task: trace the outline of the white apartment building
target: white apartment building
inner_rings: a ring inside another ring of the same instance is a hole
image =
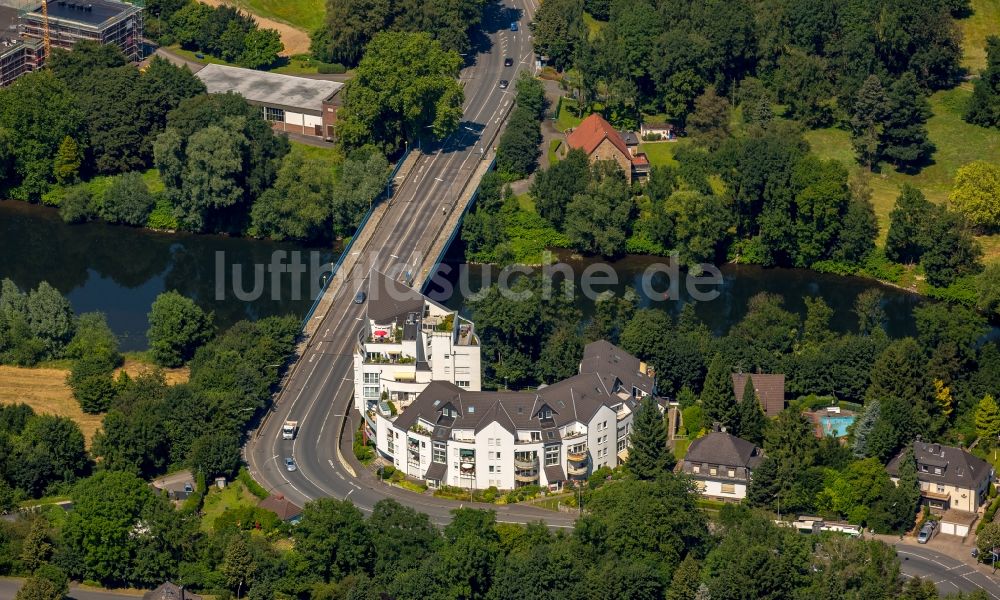
[[[354,351],[355,408],[365,415],[372,435],[375,425],[370,415],[379,410],[389,414],[388,400],[398,410],[406,408],[431,381],[449,382],[464,390],[477,391],[481,389],[480,345],[472,322],[385,275],[373,271],[370,275],[366,301],[366,318],[358,333]]]
[[[398,417],[377,409],[370,416],[376,423],[376,446],[381,455],[409,477],[426,480],[430,487],[446,485],[478,489],[490,488],[509,489],[532,484],[558,488],[568,479],[584,479],[601,466],[615,467],[625,460],[633,413],[638,400],[655,392],[655,379],[644,363],[608,342],[598,341],[586,346],[579,374],[549,386],[526,392],[485,392],[468,390],[450,381],[432,381]]]

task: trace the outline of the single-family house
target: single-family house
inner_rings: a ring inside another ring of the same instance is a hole
[[[168,580],[155,589],[147,592],[142,596],[143,600],[202,600],[202,596],[186,591],[183,586],[178,586]]]
[[[681,471],[691,477],[704,496],[720,499],[737,501],[745,498],[753,471],[763,459],[763,451],[750,442],[723,431],[715,431],[693,441],[688,449],[681,467]]]
[[[601,160],[613,161],[621,168],[629,182],[636,178],[645,178],[648,174],[651,167],[645,154],[639,152],[639,141],[633,132],[627,134],[628,139],[632,141],[631,146],[626,140],[626,136],[612,127],[600,114],[593,113],[587,117],[567,136],[566,145],[572,149],[579,149],[586,153],[592,163]]]
[[[640,124],[640,135],[642,139],[651,141],[658,140],[671,140],[676,138],[673,125],[668,123],[645,122],[645,121]]]
[[[275,494],[263,499],[258,503],[258,507],[275,513],[283,522],[296,523],[301,519],[303,509],[289,500],[281,494]]]
[[[785,395],[785,374],[755,374],[733,373],[732,377],[735,399],[742,400],[748,376],[751,381],[761,405],[762,409],[768,417],[774,417],[784,409]]]
[[[921,492],[922,503],[935,510],[942,511],[954,510],[975,513],[982,507],[986,499],[989,487],[995,476],[993,469],[987,462],[959,448],[935,443],[926,442],[918,439],[912,445]],[[886,468],[893,481],[898,481],[899,465],[906,452],[905,448],[887,464]]]

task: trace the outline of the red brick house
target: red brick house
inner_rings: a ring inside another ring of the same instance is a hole
[[[630,182],[635,178],[642,178],[649,174],[649,163],[646,155],[638,151],[638,144],[629,145],[623,135],[612,127],[600,114],[592,113],[581,122],[567,137],[566,143],[569,148],[581,150],[587,154],[591,162],[602,160],[611,160],[618,164]],[[629,138],[635,138],[634,134]]]

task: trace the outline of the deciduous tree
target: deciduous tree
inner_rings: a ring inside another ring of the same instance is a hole
[[[154,360],[159,364],[166,367],[174,367],[179,366],[191,358],[198,347],[210,339],[212,334],[212,316],[203,311],[189,299],[174,291],[161,293],[154,302],[148,315],[150,326],[147,335]]]

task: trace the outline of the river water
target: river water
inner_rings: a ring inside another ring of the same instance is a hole
[[[53,209],[12,201],[0,202],[0,278],[9,277],[24,290],[46,280],[67,296],[76,312],[103,311],[111,327],[121,337],[123,350],[144,349],[148,310],[155,297],[164,290],[175,289],[215,315],[215,324],[224,328],[241,319],[286,314],[305,316],[324,269],[320,265],[336,259],[335,251],[259,240],[161,233],[97,223],[65,225]],[[912,309],[924,300],[914,294],[859,278],[828,275],[801,269],[765,269],[753,266],[721,266],[722,280],[716,299],[695,303],[696,312],[716,334],[722,334],[745,314],[748,299],[761,291],[782,295],[787,309],[805,315],[804,296],[821,296],[834,310],[831,327],[840,332],[853,331],[857,323],[852,311],[858,293],[875,286],[884,292],[888,334],[895,337],[915,334]],[[693,298],[682,282],[676,295],[664,300],[662,293],[671,279],[661,272],[650,279],[656,293],[651,297],[642,293],[643,274],[661,258],[633,256],[607,263],[619,279],[616,285],[595,286],[595,290],[611,289],[620,294],[629,286],[639,291],[642,305],[660,307],[675,314]],[[268,267],[278,256],[287,265],[299,251],[304,272],[297,286],[290,274],[269,275]],[[490,279],[478,267],[471,267],[465,288],[474,292]],[[448,306],[468,312],[467,301],[460,292],[441,299]],[[562,261],[578,275],[595,261],[567,258]],[[461,241],[448,251],[447,264],[456,267],[462,254]],[[586,317],[592,312],[593,302],[578,293],[576,302]],[[455,268],[448,281],[460,290]],[[234,282],[233,266],[244,278]],[[256,281],[258,294],[236,293],[253,290]]]
[[[0,205],[0,278],[11,278],[22,290],[35,287],[42,281],[47,281],[66,295],[77,313],[96,311],[104,312],[112,329],[120,336],[123,350],[140,350],[146,348],[147,313],[157,295],[166,290],[176,290],[214,314],[216,325],[225,328],[242,319],[291,314],[303,316],[312,303],[310,289],[318,287],[303,274],[297,287],[289,274],[275,278],[277,290],[272,299],[271,278],[267,277],[257,299],[239,299],[234,291],[232,268],[237,264],[243,277],[241,290],[253,291],[253,265],[268,265],[276,255],[289,262],[293,251],[300,251],[302,262],[328,263],[335,258],[332,249],[316,249],[290,244],[215,236],[161,233],[101,223],[66,225],[54,209],[13,201],[2,201]],[[219,265],[226,276],[224,287],[217,289]]]

